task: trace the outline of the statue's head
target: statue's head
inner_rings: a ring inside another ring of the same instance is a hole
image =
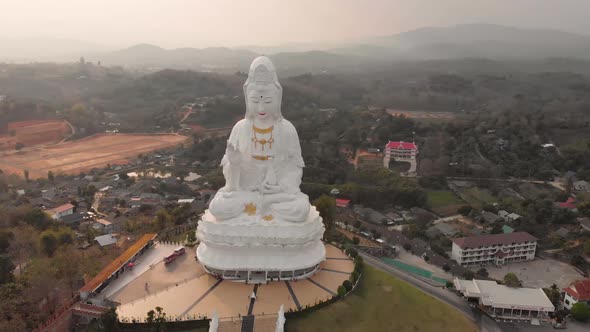
[[[253,61],[250,67],[248,77],[243,87],[246,104],[246,118],[251,120],[258,119],[266,121],[272,119],[276,121],[282,119],[281,108],[282,92],[282,88],[280,84],[274,67],[270,59],[265,56],[260,56]]]

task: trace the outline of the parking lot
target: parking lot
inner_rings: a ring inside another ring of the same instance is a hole
[[[502,280],[505,275],[510,272],[515,273],[522,282],[524,287],[534,287],[532,288],[547,287],[555,283],[558,287],[563,288],[568,286],[576,280],[585,278],[571,266],[556,260],[538,258],[532,261],[508,264],[500,267],[488,266],[485,267],[489,273],[490,277],[495,279]],[[473,270],[478,271],[477,268]]]

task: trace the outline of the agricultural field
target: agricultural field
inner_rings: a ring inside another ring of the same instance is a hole
[[[4,172],[22,175],[27,169],[30,178],[38,178],[45,177],[50,170],[55,174],[76,174],[95,168],[105,167],[106,165],[125,164],[134,159],[140,154],[176,146],[186,141],[189,137],[172,134],[156,135],[140,134],[99,134],[79,140],[35,148],[27,149],[17,152],[6,152],[0,155],[0,167]]]
[[[71,134],[71,128],[68,123],[62,120],[30,120],[28,121],[11,122],[7,125],[5,133],[0,134],[0,151],[5,151],[14,150],[18,142],[25,148],[46,144],[51,144],[59,142],[66,137]]]
[[[444,216],[448,216],[456,214],[458,208],[466,204],[467,203],[455,195],[452,191],[444,190],[428,190],[427,193],[427,202],[429,207],[434,211],[439,214]]]

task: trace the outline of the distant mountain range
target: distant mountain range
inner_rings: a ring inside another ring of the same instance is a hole
[[[291,73],[302,72],[318,72],[351,69],[402,61],[456,59],[461,58],[481,58],[495,60],[535,60],[549,58],[573,58],[590,60],[590,36],[552,30],[525,29],[489,24],[466,24],[447,27],[428,27],[384,37],[368,38],[359,42],[337,45],[325,45],[321,48],[311,44],[284,45],[273,47],[246,46],[239,48],[189,48],[165,49],[154,45],[142,44],[115,51],[107,51],[104,47],[78,42],[68,46],[62,41],[53,46],[43,45],[45,49],[61,49],[62,53],[54,51],[51,55],[55,59],[60,54],[68,54],[70,61],[78,59],[73,55],[84,56],[92,62],[100,61],[104,65],[119,65],[132,68],[149,68],[153,70],[164,68],[183,69],[191,69],[205,71],[245,71],[253,58],[260,54],[267,54],[273,59],[278,67]],[[18,49],[11,48],[8,52],[2,47],[0,59],[14,58],[18,57]],[[31,46],[28,50],[38,49],[36,54],[44,54],[43,50]],[[52,57],[46,56],[37,60],[45,60]],[[34,59],[28,54],[23,59]]]

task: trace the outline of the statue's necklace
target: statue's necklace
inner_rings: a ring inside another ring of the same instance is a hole
[[[259,128],[253,125],[253,135],[252,142],[254,142],[255,146],[255,148],[257,148],[257,144],[260,142],[262,151],[264,151],[265,144],[269,144],[269,148],[272,149],[272,145],[274,142],[273,136],[273,132],[274,126],[268,127],[270,128],[264,128],[266,129]],[[268,140],[263,138],[263,139],[258,140],[257,134],[263,135],[265,134],[269,134],[270,132],[270,137]]]

